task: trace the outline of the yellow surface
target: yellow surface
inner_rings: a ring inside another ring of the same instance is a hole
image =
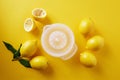
[[[45,80],[43,79],[52,80],[112,80],[117,79],[115,80],[120,80],[120,75],[119,77],[120,71],[120,20],[120,1],[118,0],[0,0],[0,80]],[[50,66],[46,71],[40,71],[23,67],[22,65],[17,62],[12,62],[12,54],[7,50],[6,49],[2,42],[3,40],[11,43],[16,47],[14,48],[18,48],[19,44],[29,39],[33,39],[35,38],[40,39],[40,36],[38,32],[32,33],[28,33],[24,31],[23,26],[24,20],[29,17],[31,17],[31,10],[35,8],[37,7],[41,7],[47,10],[49,20],[53,23],[54,23],[58,22],[67,24],[73,31],[75,35],[76,42],[79,48],[79,49],[76,55],[71,59],[67,61],[63,61],[60,59],[54,58],[48,55],[40,48],[42,50],[38,50],[38,54],[40,55],[44,55],[48,58]],[[105,39],[105,46],[102,52],[98,53],[95,54],[97,58],[98,62],[97,66],[93,68],[87,68],[80,64],[79,59],[79,53],[84,50],[85,45],[85,41],[83,37],[79,33],[78,29],[80,21],[81,19],[86,17],[90,17],[94,20],[96,28],[99,32]]]

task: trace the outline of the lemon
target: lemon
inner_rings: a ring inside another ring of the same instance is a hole
[[[27,18],[24,23],[24,29],[26,32],[30,32],[34,30],[35,30],[36,26],[35,23],[32,18]]]
[[[34,57],[31,61],[30,59],[30,64],[32,68],[37,69],[46,69],[48,65],[48,61],[46,57],[42,56],[38,56]]]
[[[46,11],[42,8],[36,8],[32,10],[32,15],[35,19],[40,20],[41,20],[45,19],[47,15]]]
[[[104,45],[104,39],[100,36],[95,36],[91,38],[87,41],[86,46],[86,48],[90,50],[97,50],[101,49]]]
[[[85,35],[89,33],[93,30],[93,22],[90,18],[86,18],[82,20],[79,26],[79,29],[80,33],[84,34]]]
[[[86,51],[80,54],[80,62],[86,66],[91,67],[95,66],[97,63],[96,57],[93,55],[93,53]]]
[[[21,47],[20,52],[22,57],[29,57],[33,56],[37,49],[37,40],[29,40],[24,43],[23,44]]]

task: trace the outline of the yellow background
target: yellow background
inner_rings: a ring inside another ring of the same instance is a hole
[[[120,1],[118,0],[0,0],[0,80],[42,80],[46,79],[49,80],[115,80],[120,80],[120,27]],[[37,51],[39,55],[44,55],[48,58],[50,66],[46,71],[36,70],[23,67],[19,62],[13,62],[11,61],[12,57],[12,55],[5,47],[1,41],[5,41],[9,42],[14,45],[15,48],[18,48],[19,44],[22,43],[27,40],[32,39],[40,39],[40,37],[39,33],[35,32],[36,33],[28,33],[24,31],[23,26],[24,21],[27,17],[31,17],[31,13],[32,9],[37,8],[41,7],[45,9],[48,13],[48,17],[51,23],[58,23],[56,22],[67,24],[71,28],[75,35],[76,42],[78,46],[79,49],[76,55],[71,59],[67,61],[63,61],[60,59],[54,58],[46,54],[42,49]],[[95,54],[97,58],[98,62],[97,66],[93,68],[87,68],[80,64],[79,60],[79,56],[80,52],[84,50],[85,42],[83,36],[79,33],[78,28],[79,23],[82,18],[86,18],[90,17],[94,20],[95,24],[95,27],[99,32],[105,39],[105,46],[101,53],[97,53]]]

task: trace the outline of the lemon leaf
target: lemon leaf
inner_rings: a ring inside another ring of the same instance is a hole
[[[19,60],[19,61],[22,65],[26,67],[31,68],[31,66],[28,60],[22,59]]]
[[[19,59],[20,55],[20,49],[22,45],[21,43],[20,46],[18,50],[14,53],[13,57],[14,61],[15,59]]]
[[[21,54],[20,56],[20,50],[22,45],[21,43],[17,51],[11,44],[4,41],[3,42],[4,44],[7,49],[13,53],[13,60],[11,61],[19,60],[19,61],[22,65],[26,67],[31,68],[31,66],[28,60],[22,59],[20,58]]]
[[[3,42],[6,48],[14,54],[17,50],[9,43],[8,43],[4,41]]]

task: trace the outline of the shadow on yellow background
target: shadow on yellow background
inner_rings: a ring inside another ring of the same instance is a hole
[[[112,80],[117,79],[115,80],[120,80],[119,71],[120,73],[120,57],[119,59],[120,53],[120,30],[120,19],[120,1],[118,0],[0,0],[0,80]],[[11,43],[16,47],[14,48],[18,48],[19,44],[29,39],[40,39],[40,35],[25,32],[23,28],[23,24],[25,19],[29,17],[31,17],[31,13],[32,9],[37,8],[37,7],[46,9],[49,18],[52,24],[53,23],[62,23],[67,24],[71,28],[75,35],[76,42],[78,46],[79,50],[78,49],[77,53],[72,59],[65,61],[59,60],[61,59],[54,58],[46,54],[42,49],[41,47],[37,54],[44,55],[48,58],[50,66],[46,71],[43,71],[26,68],[21,65],[17,62],[13,62],[11,61],[12,57],[11,53],[6,49],[2,42],[2,41],[6,41]],[[95,54],[97,58],[98,62],[97,66],[93,68],[87,68],[80,64],[79,59],[79,55],[82,50],[84,50],[85,42],[83,36],[79,33],[78,28],[81,19],[86,17],[90,17],[94,20],[96,28],[105,39],[105,46],[102,52]]]

